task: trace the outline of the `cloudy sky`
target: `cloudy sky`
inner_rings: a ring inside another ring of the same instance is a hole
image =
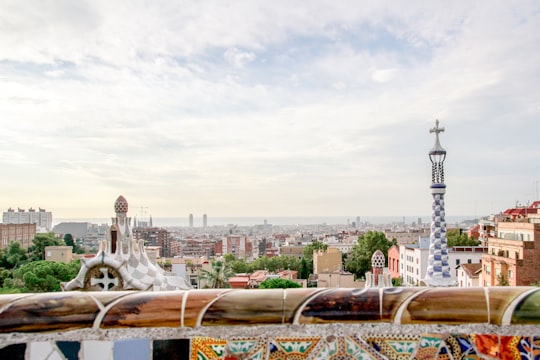
[[[446,150],[447,215],[485,215],[537,199],[540,183],[540,3],[536,1],[251,1],[32,1],[0,0],[0,208],[47,208],[56,218],[109,217],[116,197],[124,194],[132,208],[146,206],[153,217],[186,217],[189,213],[213,216],[427,215],[431,214],[431,165],[427,156],[435,140],[429,130],[438,118],[446,130],[439,139]]]

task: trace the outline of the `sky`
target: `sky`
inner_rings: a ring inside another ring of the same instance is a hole
[[[428,155],[436,137],[428,131],[440,120],[440,143],[445,149],[446,215],[486,215],[538,199],[540,183],[540,1],[532,1],[255,1],[37,1],[0,0],[0,208],[46,208],[56,218],[108,217],[114,215],[113,203],[120,194],[127,198],[132,216],[148,213],[154,217],[221,216],[400,216],[431,215],[431,165]]]

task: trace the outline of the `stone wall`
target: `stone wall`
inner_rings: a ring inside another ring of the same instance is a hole
[[[130,359],[528,359],[540,358],[540,289],[529,287],[453,288],[416,288],[359,289],[319,289],[231,290],[227,289],[162,292],[76,292],[0,295],[0,359]]]

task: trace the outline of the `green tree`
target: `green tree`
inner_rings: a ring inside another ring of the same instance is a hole
[[[226,288],[230,287],[228,283],[228,279],[234,275],[229,263],[219,260],[215,260],[211,262],[211,270],[201,269],[200,272],[200,278],[208,282],[208,287],[213,288]]]
[[[446,231],[447,243],[447,247],[462,246],[476,246],[480,244],[480,242],[473,238],[469,238],[467,234],[463,232],[459,229],[450,229]]]
[[[249,266],[245,259],[243,258],[236,260],[229,262],[230,266],[234,273],[246,273],[251,272],[248,270]]]
[[[347,257],[346,264],[346,270],[354,274],[356,278],[364,277],[365,273],[371,269],[371,259],[374,252],[381,249],[387,260],[388,253],[388,249],[393,245],[397,244],[396,240],[389,241],[386,237],[384,233],[377,231],[368,231],[366,234],[359,236],[357,244],[352,248]]]
[[[302,258],[301,263],[301,267],[299,271],[299,278],[302,279],[308,279],[310,274],[308,267],[307,262],[305,258]]]
[[[8,269],[12,269],[27,262],[28,260],[27,250],[21,246],[21,244],[17,241],[12,241],[4,251],[2,251],[1,262],[2,267]]]
[[[223,260],[224,258],[225,262],[229,262],[229,263],[235,260],[235,255],[230,253],[226,253],[228,254],[223,255]]]
[[[30,249],[31,255],[32,253],[31,260],[33,261],[44,260],[44,252],[46,246],[56,246],[65,245],[64,241],[55,237],[54,233],[44,233],[42,234],[37,234],[33,240],[33,244]]]
[[[4,286],[4,283],[6,279],[11,279],[12,277],[12,271],[9,270],[4,268],[0,268],[0,288]]]
[[[497,286],[509,286],[510,284],[508,280],[505,275],[501,273],[497,277]]]
[[[272,279],[268,279],[261,282],[259,286],[260,289],[287,288],[299,288],[302,286],[301,285],[294,281],[289,279],[278,278],[274,278]]]
[[[70,263],[56,262],[41,260],[28,263],[14,270],[12,279],[5,279],[4,284],[4,288],[19,288],[21,292],[53,292],[61,290],[60,283],[68,281],[75,278],[80,268],[80,261],[74,261]]]
[[[77,254],[81,254],[84,253],[84,249],[79,246],[75,241],[72,235],[68,233],[64,235],[63,239],[66,246],[71,246],[72,248],[72,252]]]

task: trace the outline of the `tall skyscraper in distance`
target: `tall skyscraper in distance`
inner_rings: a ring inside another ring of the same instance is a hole
[[[444,132],[444,127],[439,127],[439,120],[436,120],[436,124],[434,128],[430,129],[430,133],[435,133],[436,138],[434,146],[429,153],[429,157],[432,164],[432,176],[431,193],[433,198],[432,209],[432,215],[428,267],[424,281],[427,286],[452,286],[454,285],[451,279],[450,268],[448,258],[445,215],[444,197],[446,186],[444,182],[444,168],[443,164],[446,157],[446,151],[441,145],[439,139],[439,133]]]
[[[207,214],[203,214],[203,227],[206,228],[207,226]]]
[[[194,221],[193,214],[189,214],[189,227],[193,227],[194,223]]]

